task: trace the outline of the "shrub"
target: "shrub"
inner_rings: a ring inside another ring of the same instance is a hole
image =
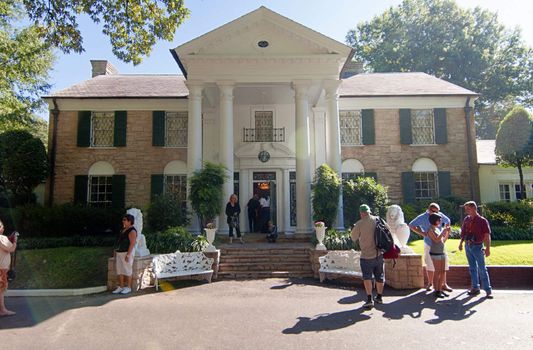
[[[377,183],[372,177],[361,177],[356,179],[343,182],[343,195],[344,217],[344,224],[347,228],[359,219],[359,206],[362,204],[366,204],[370,206],[372,212],[384,217],[388,203],[387,188]]]
[[[148,218],[147,219],[149,228],[154,231],[162,231],[171,227],[182,226],[187,226],[189,222],[187,215],[186,209],[182,208],[182,202],[169,195],[161,195],[156,197],[149,207],[147,213]]]
[[[494,240],[533,240],[533,227],[525,228],[518,228],[506,226],[491,226],[491,239]]]
[[[327,227],[331,227],[336,218],[342,181],[334,170],[326,164],[323,164],[316,170],[314,180],[312,186],[312,195],[313,217],[313,221],[324,221]]]
[[[117,235],[111,233],[107,235],[83,236],[78,235],[66,237],[52,237],[38,238],[26,237],[21,235],[18,241],[17,248],[23,250],[40,249],[64,247],[109,247],[110,255]]]
[[[526,228],[530,227],[533,216],[533,205],[530,201],[510,202],[506,202],[502,201],[500,202],[485,203],[484,207],[483,214],[489,221],[492,226],[510,226],[513,228]]]
[[[221,165],[206,162],[201,170],[196,171],[189,179],[190,187],[189,199],[193,209],[199,217],[200,222],[203,228],[209,222],[213,221],[221,211],[221,204],[223,200],[223,186],[224,182],[228,177],[226,174],[226,169]]]
[[[178,226],[169,228],[167,230],[146,235],[147,246],[152,254],[163,254],[172,253],[178,250],[181,252],[201,251],[207,244],[204,236],[194,236],[186,230],[186,228]]]

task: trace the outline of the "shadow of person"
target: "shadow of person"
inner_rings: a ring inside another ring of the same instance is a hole
[[[285,329],[281,332],[284,334],[299,334],[303,332],[310,332],[329,331],[343,328],[354,325],[358,322],[364,321],[370,319],[370,316],[363,314],[363,308],[359,308],[354,310],[350,310],[333,313],[321,314],[314,317],[298,317],[298,321],[293,327]]]

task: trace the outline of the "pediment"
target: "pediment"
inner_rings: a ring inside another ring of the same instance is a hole
[[[231,56],[250,57],[254,56],[267,57],[305,56],[335,54],[348,55],[351,49],[347,46],[280,15],[263,6],[256,10],[178,47],[174,50],[182,60],[186,56],[217,56],[224,57]]]

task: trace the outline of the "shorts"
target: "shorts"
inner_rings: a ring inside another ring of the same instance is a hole
[[[7,274],[8,270],[9,269],[0,269],[0,291],[4,291],[7,290],[8,286]]]
[[[434,272],[435,270],[432,260],[432,256],[429,254],[430,250],[430,245],[429,245],[424,242],[424,261],[426,265],[426,270],[429,271]],[[447,255],[448,254],[444,254],[445,258],[444,257],[445,263],[445,271],[449,271],[449,259]]]
[[[127,252],[117,252],[115,253],[115,257],[116,271],[117,275],[132,276],[132,269],[134,258],[135,252],[133,249],[130,259],[129,258],[127,263],[125,259]]]
[[[363,280],[371,280],[375,279],[376,282],[383,283],[384,281],[384,264],[383,255],[379,255],[378,257],[371,259],[360,259],[360,264],[363,276]]]

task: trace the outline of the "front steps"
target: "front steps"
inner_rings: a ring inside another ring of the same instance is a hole
[[[243,245],[236,240],[231,244],[224,244],[219,247],[221,252],[217,279],[244,279],[267,278],[300,278],[313,277],[313,273],[310,256],[311,244],[307,242],[301,243],[285,243],[281,242],[273,243],[250,243],[249,236],[245,238],[246,243]]]

